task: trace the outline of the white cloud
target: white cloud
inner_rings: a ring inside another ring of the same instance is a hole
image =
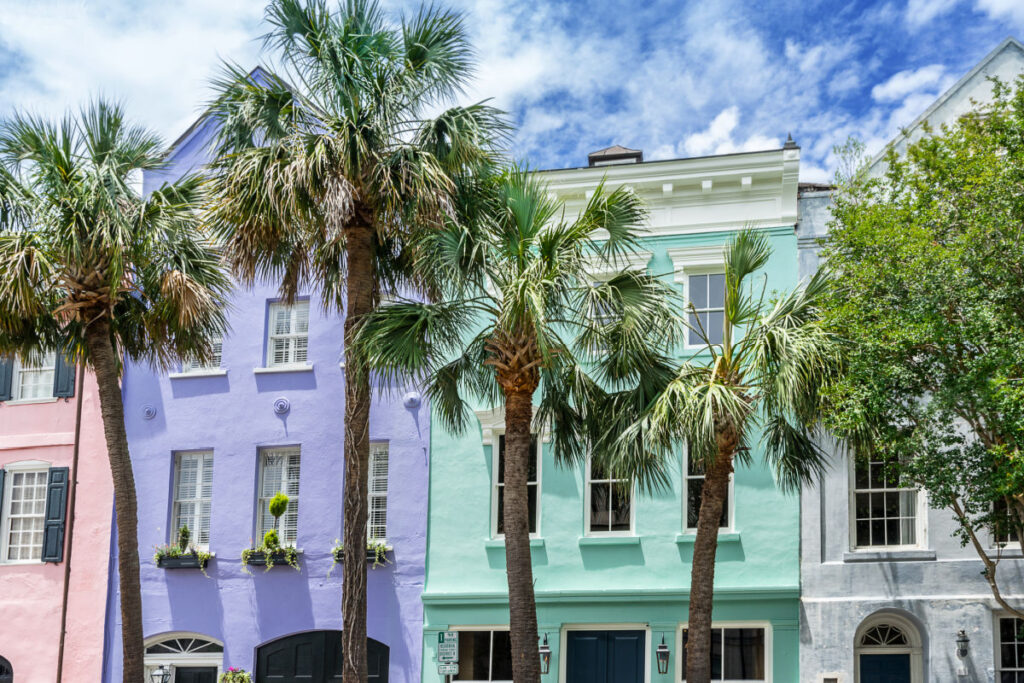
[[[873,99],[877,102],[891,102],[899,100],[912,93],[918,92],[939,82],[943,77],[945,70],[943,66],[938,64],[933,64],[914,70],[906,70],[898,72],[884,82],[873,87],[871,93]]]
[[[1024,26],[1024,2],[1021,0],[977,0],[977,7],[994,18],[1011,20],[1020,26]]]
[[[905,16],[907,24],[913,28],[918,28],[930,22],[935,18],[950,11],[960,0],[908,0]]]
[[[692,156],[700,156],[712,154],[722,154],[745,151],[753,151],[779,148],[781,144],[780,139],[754,133],[741,142],[734,141],[733,134],[739,124],[740,114],[738,106],[732,106],[720,112],[711,122],[705,130],[687,136],[682,144],[683,151]]]

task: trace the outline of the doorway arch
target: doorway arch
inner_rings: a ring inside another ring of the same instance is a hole
[[[858,628],[855,637],[855,683],[923,683],[923,644],[921,634],[915,623],[909,617],[893,612],[884,611],[875,613],[864,620]]]
[[[341,630],[317,630],[291,634],[260,645],[257,649],[254,683],[333,683],[342,681]],[[389,671],[389,646],[371,638],[367,638],[367,671],[369,683],[388,683]]]
[[[9,661],[1,655],[0,658],[0,683],[13,683],[13,668]]]

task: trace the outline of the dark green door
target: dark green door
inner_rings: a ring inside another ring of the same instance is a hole
[[[568,631],[567,638],[566,671],[567,683],[644,683],[644,671],[645,631]]]
[[[860,683],[911,683],[910,654],[860,654]]]
[[[325,630],[300,633],[284,637],[258,647],[255,683],[333,683],[342,681],[341,631]],[[389,646],[372,639],[367,639],[368,669],[368,682],[373,683],[388,683]]]
[[[174,683],[216,683],[217,671],[217,667],[175,667],[175,674]]]

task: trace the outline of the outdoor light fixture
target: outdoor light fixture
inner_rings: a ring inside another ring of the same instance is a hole
[[[661,644],[657,646],[656,653],[658,670],[659,674],[664,674],[668,673],[670,655],[670,651],[665,642],[664,634],[663,636]]]
[[[969,638],[964,630],[962,629],[958,631],[956,642],[957,647],[956,652],[957,656],[962,659],[967,657],[969,649]]]
[[[543,642],[539,649],[540,659],[540,674],[549,674],[551,655],[551,650],[549,646],[547,634],[545,632]]]
[[[168,683],[170,680],[171,671],[169,666],[161,665],[151,671],[150,678],[152,683]]]

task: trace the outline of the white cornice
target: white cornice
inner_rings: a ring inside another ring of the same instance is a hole
[[[621,270],[638,271],[645,271],[653,253],[649,251],[638,251],[625,254],[618,254],[607,261],[595,255],[590,256],[587,260],[586,270],[589,275],[599,278],[611,276]]]
[[[669,256],[673,263],[675,281],[683,283],[688,275],[697,272],[720,268],[724,265],[724,245],[719,245],[673,248],[667,250]]]
[[[482,444],[488,446],[493,446],[496,434],[504,433],[505,429],[505,411],[504,406],[501,406],[490,410],[477,410],[475,413],[481,425],[482,435]],[[550,431],[546,426],[542,431],[542,441],[546,443],[550,441]],[[533,406],[534,415],[537,410],[537,406]]]

